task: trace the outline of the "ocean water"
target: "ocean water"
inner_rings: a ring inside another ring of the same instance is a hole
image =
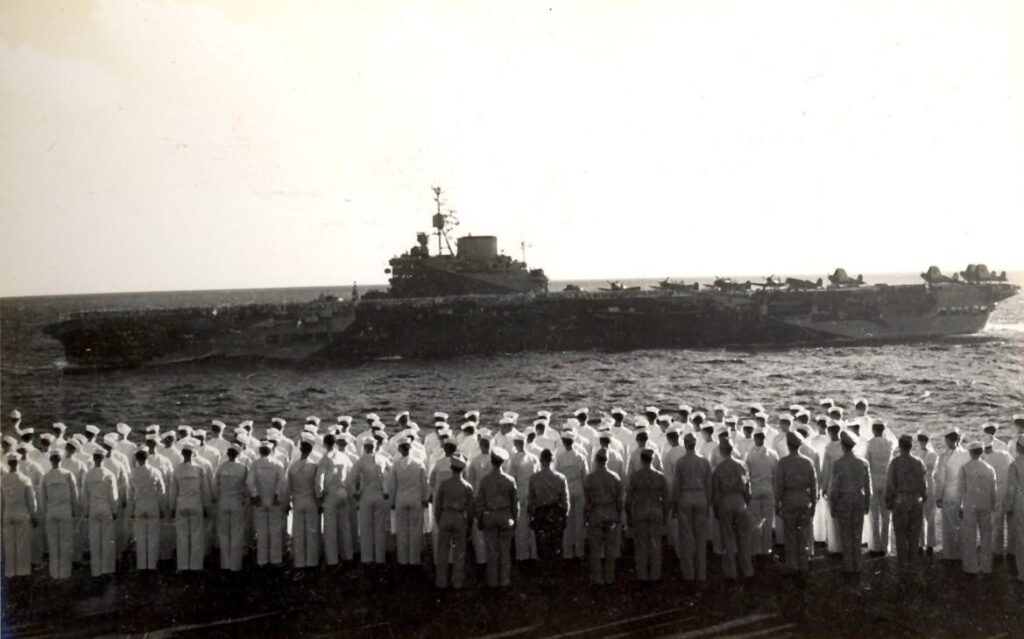
[[[1024,294],[1003,302],[980,335],[917,344],[754,351],[742,349],[648,350],[620,353],[592,352],[538,353],[462,357],[435,361],[381,361],[355,365],[307,366],[202,362],[167,367],[71,374],[61,370],[61,344],[43,335],[40,327],[76,310],[169,307],[312,299],[324,291],[348,297],[351,287],[326,287],[12,298],[0,299],[0,410],[21,409],[25,424],[39,427],[63,420],[74,433],[88,423],[109,427],[122,420],[139,428],[151,423],[206,425],[214,418],[233,424],[251,418],[264,427],[272,416],[284,416],[295,430],[310,413],[329,420],[344,413],[358,418],[375,411],[389,422],[398,411],[409,410],[420,424],[428,424],[435,409],[456,415],[473,408],[483,411],[485,422],[493,422],[507,409],[528,417],[543,408],[563,418],[582,405],[597,411],[619,406],[634,414],[650,404],[673,409],[682,402],[706,409],[719,402],[741,412],[749,402],[758,401],[775,414],[794,402],[812,406],[827,395],[851,410],[854,397],[869,397],[874,413],[886,418],[897,433],[922,428],[935,434],[953,424],[976,434],[984,421],[1000,422],[1004,436],[1011,432],[1010,415],[1024,411]],[[896,283],[918,282],[916,275],[893,275],[868,279]],[[653,280],[622,281],[626,285],[652,285]],[[574,282],[592,290],[604,282]],[[1013,281],[1024,284],[1024,274],[1010,274]],[[559,290],[568,282],[554,282],[551,290]]]

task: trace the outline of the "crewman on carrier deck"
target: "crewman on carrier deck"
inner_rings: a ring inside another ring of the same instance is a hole
[[[963,571],[969,574],[991,574],[992,566],[992,514],[996,506],[996,478],[994,469],[981,459],[984,448],[983,442],[975,440],[968,444],[967,449],[970,458],[959,470],[960,500],[957,504],[962,522],[960,534],[962,563]]]
[[[661,579],[662,538],[669,508],[669,498],[666,481],[663,474],[652,467],[655,452],[651,449],[643,449],[640,454],[641,467],[632,474],[627,485],[625,505],[628,525],[633,532],[637,578],[643,582],[653,582]]]
[[[320,524],[320,514],[316,488],[317,464],[310,459],[316,437],[308,432],[304,432],[299,447],[299,458],[290,467],[287,474],[286,486],[292,509],[292,555],[295,568],[316,568],[319,564]]]
[[[1015,445],[1016,456],[1008,472],[1008,485],[1006,501],[1007,515],[1010,528],[1010,539],[1012,544],[1009,549],[1014,556],[1016,565],[1018,581],[1024,582],[1024,434],[1016,436]],[[1024,415],[1020,415],[1021,421],[1024,426]]]
[[[887,472],[885,495],[886,499],[885,508],[892,512],[893,527],[895,532],[897,561],[900,572],[908,572],[913,570],[919,552],[921,531],[923,520],[923,505],[927,495],[925,478],[926,470],[923,462],[912,454],[913,444],[913,436],[903,435],[898,439],[899,453],[892,461]]]
[[[595,465],[590,474],[586,477],[584,485],[585,497],[585,510],[591,569],[591,579],[594,584],[601,585],[615,583],[615,565],[622,536],[617,533],[622,521],[623,507],[623,489],[620,477],[607,469],[608,452],[607,448],[599,448],[594,455]]]
[[[584,546],[586,533],[584,512],[585,502],[583,483],[589,469],[587,459],[583,453],[573,446],[579,436],[568,427],[561,433],[563,449],[555,455],[555,470],[562,474],[568,483],[569,495],[569,512],[565,530],[563,534],[562,559],[583,559],[585,552]]]
[[[773,547],[772,536],[774,528],[775,510],[774,484],[776,471],[779,459],[775,451],[765,446],[766,433],[763,427],[757,427],[753,434],[754,446],[746,456],[746,463],[750,473],[751,491],[751,500],[748,510],[751,522],[751,552],[753,556],[765,556],[771,553]]]
[[[937,541],[936,518],[936,499],[934,478],[938,457],[930,443],[930,436],[920,429],[916,434],[916,445],[911,453],[923,462],[925,469],[925,481],[927,496],[923,506],[923,514],[922,537],[919,541],[920,547],[926,549],[928,555],[932,554]]]
[[[424,513],[430,497],[426,470],[422,462],[409,456],[414,437],[409,437],[398,445],[399,456],[392,465],[387,475],[385,491],[391,496],[391,506],[395,513],[396,540],[397,560],[400,565],[420,565],[422,560],[422,546],[424,522]]]
[[[530,478],[527,501],[530,513],[530,527],[535,532],[539,559],[546,560],[557,558],[561,553],[562,541],[570,507],[568,483],[564,475],[552,469],[553,454],[551,450],[544,448],[539,455],[541,469]]]
[[[958,428],[953,428],[946,433],[945,438],[946,450],[941,453],[936,463],[935,476],[935,484],[936,506],[942,511],[942,543],[944,560],[959,560],[961,547],[959,535],[961,523],[959,512],[959,506],[961,495],[961,487],[959,481],[959,470],[969,459],[968,453],[960,445],[960,432]]]
[[[74,520],[77,516],[79,495],[77,482],[72,472],[60,467],[61,457],[59,451],[53,450],[48,457],[52,468],[43,476],[39,502],[39,510],[45,518],[50,577],[54,579],[68,579],[71,575],[74,535]]]
[[[712,494],[711,470],[710,463],[696,451],[696,437],[691,433],[687,433],[683,439],[685,454],[675,463],[673,486],[671,497],[672,509],[677,514],[680,568],[684,581],[696,579],[702,581],[706,580],[708,523]]]
[[[981,460],[994,468],[996,479],[996,505],[992,513],[993,545],[993,556],[1001,558],[1006,552],[1006,501],[1009,469],[1014,459],[1005,449],[999,450],[995,448],[995,439],[993,435],[986,434],[981,437],[985,447]]]
[[[719,522],[722,537],[723,555],[723,572],[728,579],[735,579],[737,575],[737,562],[743,577],[753,577],[749,543],[749,521],[747,513],[747,505],[751,498],[749,475],[745,466],[732,456],[732,444],[727,440],[720,446],[723,457],[712,473],[712,502],[716,518]]]
[[[367,565],[373,563],[381,564],[385,562],[386,554],[386,534],[389,512],[389,495],[385,492],[384,479],[390,465],[385,457],[375,452],[376,446],[371,442],[364,442],[363,447],[363,454],[354,466],[349,478],[349,493],[358,503],[358,515],[361,564]]]
[[[810,527],[818,496],[818,484],[813,462],[799,453],[803,441],[801,436],[793,430],[786,433],[786,442],[789,453],[780,459],[776,468],[774,492],[776,501],[776,512],[778,517],[784,519],[785,565],[788,572],[800,574],[809,571],[809,556],[811,549],[807,546],[810,537],[807,533]]]
[[[844,455],[833,464],[829,485],[829,503],[832,515],[836,522],[843,555],[843,564],[844,572],[851,573],[859,572],[861,561],[861,542],[864,516],[869,510],[872,491],[870,470],[866,461],[854,453],[857,443],[849,431],[842,431],[840,439]]]
[[[136,549],[136,570],[156,570],[160,557],[161,519],[167,511],[167,488],[162,473],[150,463],[150,455],[146,449],[138,449],[135,454],[136,465],[131,474],[131,486],[126,514],[133,522],[133,530]]]
[[[202,469],[193,460],[195,450],[192,444],[185,444],[181,450],[183,462],[175,471],[168,493],[168,499],[175,516],[177,556],[177,567],[179,571],[195,571],[202,570],[206,547],[206,534],[205,523],[211,503],[209,488]]]
[[[285,470],[282,464],[270,457],[272,445],[269,441],[261,441],[258,446],[259,458],[250,465],[247,480],[247,484],[253,507],[253,517],[257,548],[257,565],[262,566],[268,564],[281,565],[283,558],[284,510]]]
[[[539,459],[533,454],[525,450],[526,435],[515,429],[510,435],[514,450],[507,464],[508,471],[516,483],[517,489],[518,511],[514,534],[515,546],[515,559],[519,562],[538,559],[535,535],[529,526],[528,495],[530,478],[540,469]]]
[[[436,567],[436,587],[442,589],[447,588],[449,583],[449,565],[451,565],[451,584],[454,589],[462,589],[464,582],[467,532],[474,516],[474,498],[472,486],[461,476],[466,464],[465,458],[458,454],[450,455],[448,463],[451,475],[439,485],[434,498],[434,511],[438,534],[438,541]]]
[[[246,510],[248,469],[237,461],[240,451],[237,446],[231,445],[226,450],[224,460],[216,471],[214,486],[214,495],[217,507],[217,533],[219,537],[220,565],[222,569],[233,571],[241,571],[244,554],[246,538]]]
[[[342,561],[351,561],[354,557],[349,494],[347,484],[354,463],[352,459],[344,450],[347,446],[347,440],[338,438],[331,433],[324,437],[325,454],[318,463],[318,469],[316,481],[317,495],[323,509],[323,544],[326,563],[330,566],[338,565]]]
[[[96,447],[93,452],[94,467],[87,472],[83,481],[82,499],[88,524],[88,531],[91,574],[97,576],[114,573],[116,568],[116,546],[114,520],[118,511],[118,501],[119,497],[116,479],[111,471],[102,465],[105,455],[101,448]]]
[[[489,587],[506,587],[510,586],[511,564],[511,544],[514,524],[518,515],[517,487],[513,478],[502,470],[502,465],[509,459],[509,454],[503,448],[495,447],[490,452],[492,471],[482,478],[476,495],[475,508],[484,536],[487,568],[486,573],[486,582]]]
[[[29,477],[19,470],[20,457],[14,453],[8,453],[5,458],[7,469],[0,477],[0,491],[2,498],[0,504],[2,531],[4,573],[6,577],[30,576],[31,572],[31,564],[33,524],[37,515],[36,491]]]
[[[875,419],[870,426],[874,437],[867,442],[867,459],[871,476],[872,490],[869,514],[869,528],[870,532],[868,548],[872,554],[884,555],[889,552],[890,511],[885,507],[888,469],[893,456],[895,447],[890,439],[886,437],[886,423],[880,419]]]

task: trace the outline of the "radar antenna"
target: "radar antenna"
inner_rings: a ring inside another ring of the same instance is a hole
[[[438,255],[443,254],[443,248],[447,246],[448,254],[454,256],[448,236],[448,231],[451,231],[458,223],[454,210],[449,209],[447,214],[441,212],[442,203],[442,188],[436,186],[431,188],[435,194],[436,212],[433,217],[432,222],[438,242]]]

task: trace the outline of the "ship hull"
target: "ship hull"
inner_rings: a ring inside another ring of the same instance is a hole
[[[551,293],[519,295],[367,300],[363,302],[222,310],[218,317],[197,309],[166,314],[103,315],[71,319],[48,327],[46,331],[64,343],[67,361],[70,365],[98,368],[147,365],[212,358],[244,358],[277,361],[356,362],[384,358],[431,358],[530,351],[617,350],[728,347],[776,347],[918,341],[981,332],[998,302],[1017,293],[1017,287],[1006,284],[932,286],[876,286],[850,290],[726,292],[655,292]]]

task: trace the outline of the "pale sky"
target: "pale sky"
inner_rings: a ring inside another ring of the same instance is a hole
[[[444,186],[466,233],[498,235],[501,249],[518,258],[520,241],[528,242],[527,260],[554,279],[826,273],[841,265],[851,272],[921,271],[933,263],[950,272],[979,261],[999,270],[1024,270],[1024,3],[1007,0],[697,2],[398,2],[3,0],[0,6],[0,296],[81,292],[366,284],[384,282],[387,259],[414,244],[416,230],[429,230],[433,184]]]

